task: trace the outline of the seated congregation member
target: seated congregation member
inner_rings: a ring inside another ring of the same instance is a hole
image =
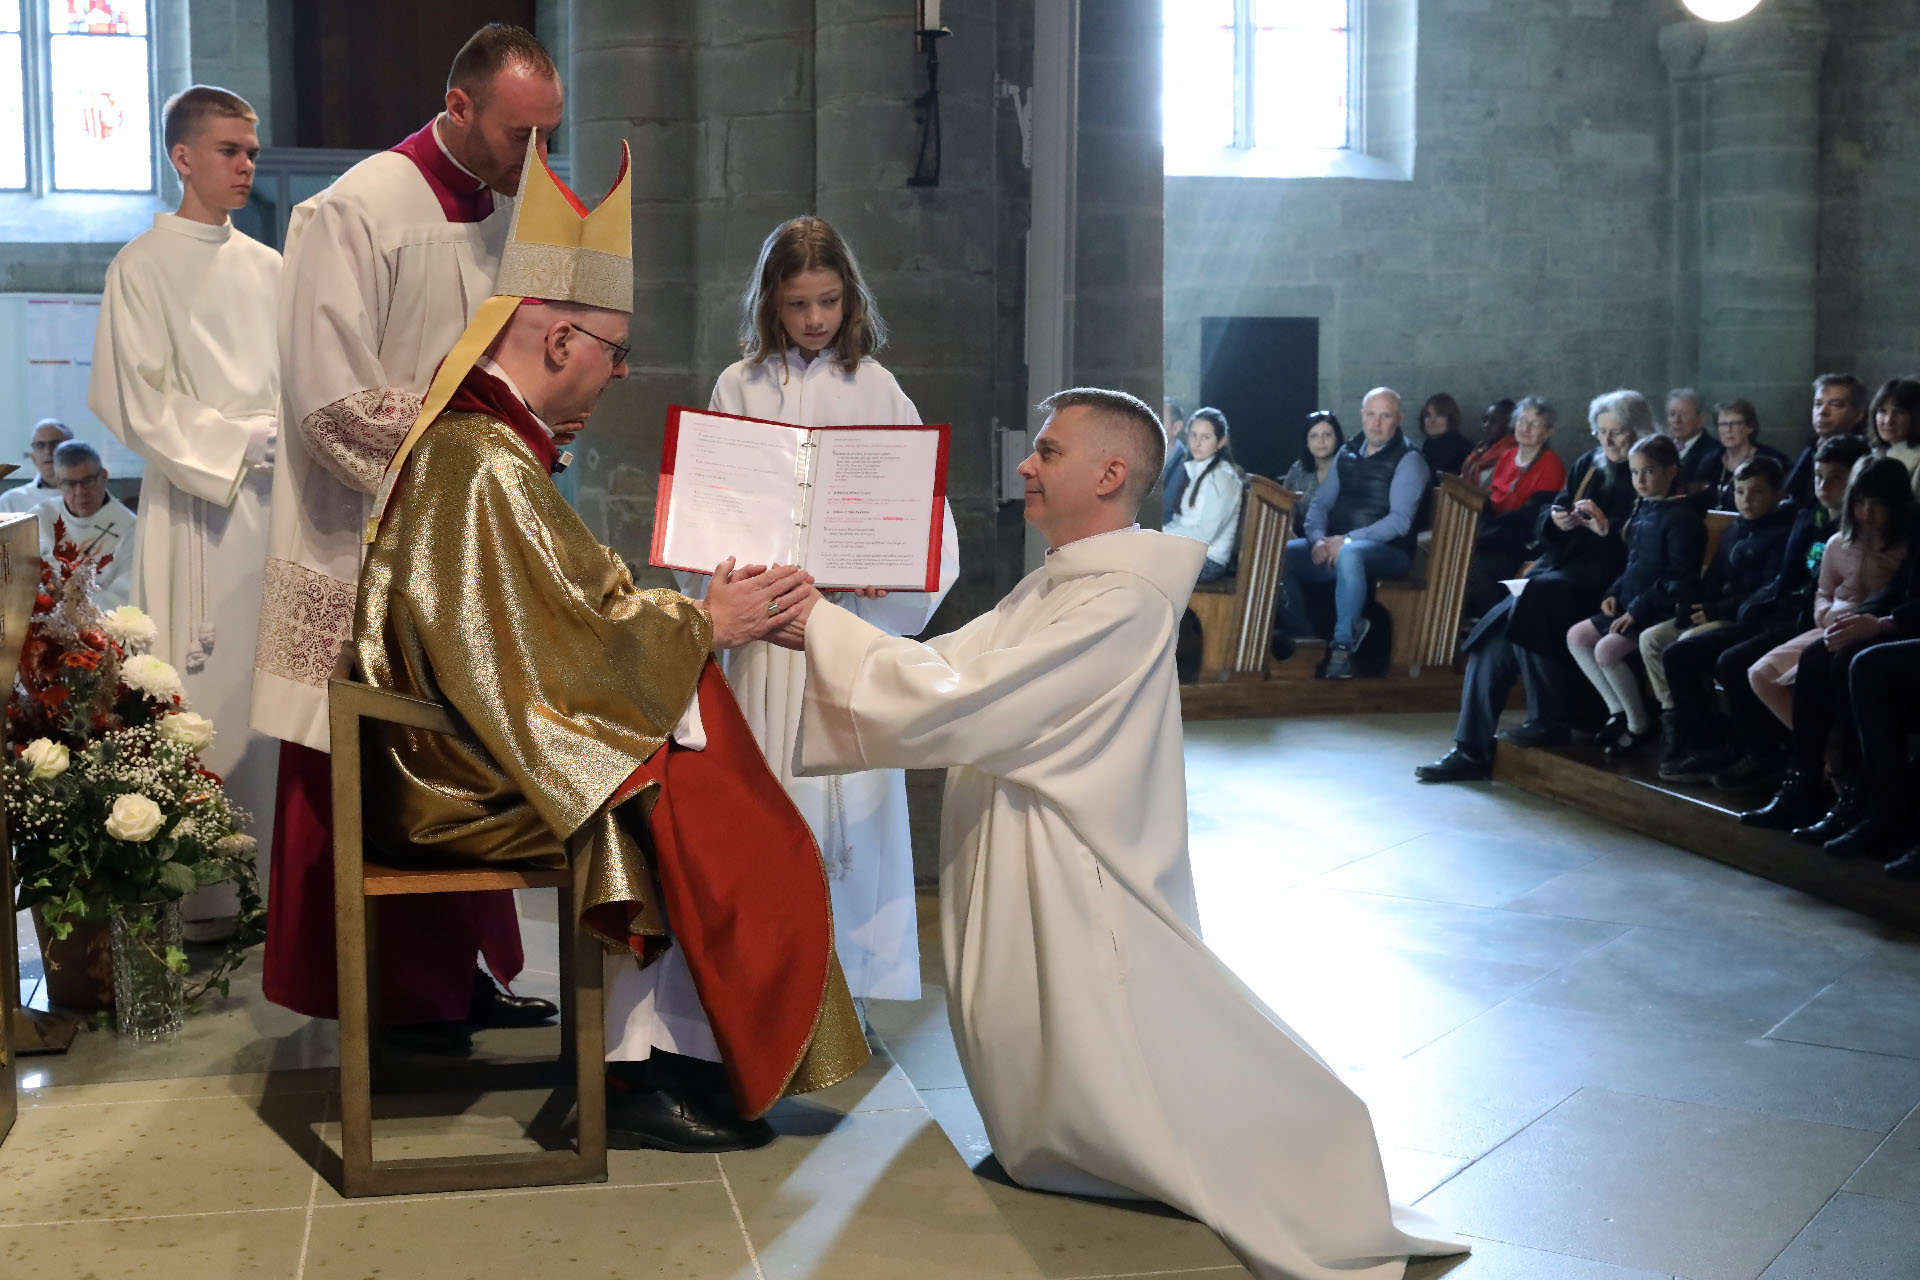
[[[1920,881],[1920,845],[1914,844],[1914,779],[1907,751],[1908,739],[1920,726],[1920,605],[1911,598],[1883,621],[1878,638],[1868,643],[1850,664],[1848,684],[1856,729],[1856,747],[1862,770],[1863,814],[1854,828],[1826,844],[1828,853],[1844,857],[1898,855],[1885,864],[1886,874],[1899,881]]]
[[[1466,667],[1454,748],[1438,761],[1416,768],[1415,775],[1422,782],[1477,780],[1490,776],[1498,719],[1516,678],[1524,682],[1527,720],[1501,737],[1519,746],[1553,746],[1569,741],[1582,682],[1563,640],[1571,622],[1592,612],[1625,561],[1623,534],[1635,499],[1628,454],[1636,440],[1654,430],[1650,407],[1638,391],[1620,390],[1594,398],[1587,417],[1599,446],[1576,461],[1565,487],[1540,517],[1537,537],[1541,552],[1526,575],[1524,589],[1490,608],[1462,644]]]
[[[803,774],[901,767],[947,769],[940,856],[942,928],[955,1047],[998,1163],[1015,1184],[1063,1194],[1160,1200],[1207,1223],[1258,1277],[1317,1280],[1397,1274],[1406,1255],[1461,1251],[1420,1215],[1391,1205],[1367,1108],[1286,1024],[1231,974],[1200,937],[1190,862],[1174,642],[1203,548],[1134,523],[1163,446],[1147,405],[1124,393],[1080,387],[1045,400],[1046,421],[1020,471],[1027,482],[1025,517],[1048,542],[1049,554],[998,606],[957,631],[923,643],[892,636],[815,594],[798,624],[776,638],[804,648],[808,679],[796,760]]]
[[[1483,413],[1479,435],[1472,451],[1461,464],[1458,474],[1484,492],[1489,487],[1494,469],[1502,457],[1517,446],[1511,428],[1516,405],[1511,398],[1503,398],[1487,406]]]
[[[1669,392],[1666,407],[1667,437],[1673,441],[1679,453],[1681,473],[1677,486],[1681,493],[1692,496],[1705,492],[1717,483],[1720,469],[1720,446],[1706,431],[1706,408],[1704,398],[1692,388],[1677,388]]]
[[[1336,415],[1324,410],[1311,414],[1305,440],[1306,454],[1291,465],[1282,482],[1283,486],[1299,495],[1301,500],[1295,507],[1296,518],[1303,519],[1314,497],[1331,472],[1335,458],[1345,440],[1343,430]]]
[[[627,166],[593,215],[557,182],[530,138],[515,216],[494,287],[438,370],[414,425],[389,464],[375,501],[355,620],[353,663],[365,683],[449,708],[466,731],[454,738],[387,726],[368,738],[367,840],[430,865],[591,863],[581,923],[607,944],[608,1141],[612,1146],[710,1152],[762,1145],[774,1135],[758,1118],[779,1097],[832,1084],[868,1057],[851,997],[835,957],[828,882],[813,835],[768,768],[712,656],[766,635],[793,617],[811,582],[796,569],[718,565],[704,603],[670,590],[637,590],[620,555],[599,543],[550,478],[610,383],[625,376],[632,291]]]
[[[1655,436],[1636,442],[1630,457],[1637,500],[1626,530],[1627,563],[1603,598],[1595,615],[1574,625],[1567,633],[1569,652],[1612,713],[1596,740],[1610,757],[1626,756],[1653,735],[1654,727],[1641,694],[1638,677],[1626,658],[1637,649],[1639,632],[1690,609],[1698,589],[1705,542],[1704,520],[1700,507],[1681,491],[1679,452],[1669,437]]]
[[[1869,414],[1873,434],[1870,443],[1874,452],[1901,462],[1913,477],[1916,494],[1920,496],[1920,382],[1908,379],[1892,379],[1885,383],[1875,396]]]
[[[133,579],[131,569],[134,549],[135,513],[108,492],[108,473],[100,454],[90,443],[68,439],[54,450],[54,475],[58,496],[43,501],[35,507],[41,524],[41,557],[52,558],[57,522],[66,541],[74,545],[81,554],[109,561],[97,571],[94,601],[105,611],[130,602]]]
[[[1745,462],[1756,457],[1771,458],[1777,463],[1784,478],[1790,463],[1783,453],[1758,439],[1759,428],[1757,410],[1750,400],[1735,399],[1718,403],[1714,407],[1716,430],[1720,445],[1720,471],[1711,490],[1710,508],[1717,510],[1736,510],[1736,473]]]
[[[1851,470],[1866,453],[1865,440],[1852,434],[1828,437],[1819,447],[1814,500],[1806,504],[1791,503],[1794,515],[1776,575],[1744,608],[1740,617],[1749,634],[1722,651],[1713,663],[1713,680],[1722,691],[1730,718],[1724,740],[1706,749],[1711,759],[1699,763],[1713,770],[1710,781],[1721,790],[1739,790],[1760,785],[1773,786],[1785,771],[1787,741],[1784,728],[1754,692],[1745,673],[1769,651],[1812,626],[1812,606],[1825,544],[1838,529]]]
[[[1854,670],[1881,643],[1901,635],[1903,614],[1911,624],[1917,574],[1920,570],[1920,540],[1909,536],[1906,552],[1892,580],[1858,609],[1826,627],[1821,638],[1802,653],[1792,689],[1794,710],[1793,767],[1815,778],[1824,764],[1833,794],[1832,805],[1820,819],[1792,830],[1794,840],[1823,846],[1827,855],[1841,858],[1871,858],[1884,862],[1898,850],[1894,843],[1905,804],[1899,782],[1909,758],[1905,733],[1884,732],[1889,717],[1855,701]],[[1892,770],[1877,762],[1872,774],[1862,752],[1863,724],[1877,751],[1891,742]]]
[[[1714,724],[1712,672],[1715,657],[1752,631],[1741,623],[1748,610],[1764,605],[1763,590],[1777,574],[1794,517],[1791,508],[1783,505],[1784,469],[1773,459],[1755,456],[1744,462],[1736,482],[1735,508],[1739,516],[1724,534],[1702,581],[1698,600],[1682,615],[1641,631],[1639,645],[1653,693],[1661,708],[1662,749],[1659,776],[1673,780],[1702,778],[1714,771],[1694,755],[1718,741],[1720,734]]]
[[[1830,808],[1823,766],[1832,720],[1831,699],[1811,699],[1828,681],[1796,691],[1802,657],[1815,645],[1826,650],[1828,637],[1854,631],[1854,626],[1840,627],[1843,620],[1870,607],[1896,577],[1907,554],[1913,527],[1910,479],[1904,466],[1888,458],[1866,458],[1856,465],[1847,488],[1839,530],[1828,540],[1820,563],[1810,628],[1776,646],[1748,668],[1751,690],[1789,733],[1790,749],[1788,773],[1770,804],[1741,816],[1750,825],[1789,830],[1808,825]],[[1852,780],[1841,779],[1843,790]]]
[[[1232,456],[1225,415],[1210,407],[1196,410],[1188,422],[1186,434],[1190,456],[1175,479],[1177,490],[1174,515],[1164,526],[1164,532],[1194,539],[1207,545],[1206,558],[1199,573],[1198,582],[1215,582],[1229,577],[1239,533],[1244,474]]]
[[[1414,519],[1429,482],[1428,465],[1401,432],[1402,407],[1398,393],[1382,386],[1368,393],[1362,404],[1362,432],[1340,450],[1333,467],[1310,505],[1303,526],[1305,536],[1289,541],[1285,554],[1283,621],[1289,637],[1307,633],[1298,609],[1303,584],[1334,585],[1335,622],[1323,678],[1350,679],[1354,674],[1351,655],[1367,631],[1363,614],[1371,582],[1407,573],[1415,546]]]
[[[29,481],[0,494],[0,513],[30,513],[42,503],[55,497],[59,491],[54,475],[54,454],[60,444],[73,438],[72,430],[58,420],[47,417],[36,424],[30,438],[29,457],[35,468],[35,473]]]
[[[1815,483],[1816,452],[1823,441],[1840,436],[1862,436],[1865,430],[1869,400],[1866,385],[1851,374],[1822,374],[1813,382],[1812,435],[1790,468],[1787,485],[1789,497],[1798,505],[1812,502]]]
[[[1434,475],[1444,473],[1459,474],[1462,465],[1474,446],[1461,431],[1462,415],[1458,402],[1450,394],[1440,393],[1429,397],[1420,414],[1422,433],[1420,449]]]
[[[1178,403],[1169,399],[1163,401],[1163,421],[1167,435],[1167,457],[1161,475],[1162,526],[1173,517],[1175,488],[1182,466],[1190,458],[1185,439],[1186,414]]]
[[[1467,586],[1466,611],[1469,616],[1480,617],[1507,592],[1500,580],[1513,578],[1527,557],[1541,513],[1566,482],[1565,466],[1549,445],[1556,418],[1552,404],[1543,397],[1529,396],[1518,402],[1513,417],[1514,449],[1502,455],[1493,472],[1487,493],[1488,501],[1476,537]]]

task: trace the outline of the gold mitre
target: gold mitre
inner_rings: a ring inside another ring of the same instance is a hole
[[[629,185],[630,150],[624,140],[618,174],[606,197],[592,211],[555,176],[537,147],[537,129],[529,140],[515,212],[497,272],[493,294],[482,303],[436,373],[415,423],[387,467],[363,540],[373,542],[398,473],[421,435],[446,407],[467,374],[493,344],[517,308],[527,300],[569,302],[629,313],[634,306]]]

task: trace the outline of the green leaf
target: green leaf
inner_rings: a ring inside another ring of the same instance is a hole
[[[197,886],[198,881],[191,867],[175,862],[162,863],[158,868],[158,880],[161,888],[173,896],[182,896],[191,891]]]
[[[184,975],[188,969],[188,960],[187,955],[181,947],[169,946],[166,950],[164,958],[165,965],[170,971]]]

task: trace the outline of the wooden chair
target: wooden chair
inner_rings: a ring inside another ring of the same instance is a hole
[[[1267,477],[1250,474],[1243,496],[1237,572],[1233,579],[1197,586],[1188,603],[1201,628],[1202,646],[1198,683],[1258,679],[1266,677],[1275,609],[1284,566],[1284,554],[1299,496]]]
[[[1478,527],[1487,499],[1475,486],[1455,475],[1442,473],[1433,491],[1432,537],[1425,549],[1424,563],[1417,561],[1407,577],[1377,582],[1375,597],[1393,619],[1393,637],[1390,670],[1417,677],[1425,666],[1450,667],[1455,658],[1468,571]]]
[[[586,885],[589,858],[577,850],[561,870],[484,866],[411,870],[367,860],[363,846],[361,748],[365,721],[397,724],[435,734],[459,735],[464,728],[446,709],[431,703],[335,677],[329,689],[332,766],[342,1141],[341,1193],[349,1197],[492,1189],[606,1180],[607,1172],[604,1073],[604,1018],[601,947],[576,921]],[[463,1072],[440,1070],[394,1081],[404,1089],[447,1089],[472,1084],[519,1088],[530,1079],[572,1078],[577,1094],[577,1132],[573,1150],[375,1161],[372,1152],[373,1043],[377,984],[376,930],[370,927],[371,904],[388,896],[552,887],[559,895],[562,1055],[558,1063],[540,1063],[531,1074],[520,1064],[476,1065]]]
[[[31,513],[0,515],[0,668],[10,673],[17,669],[28,631],[40,571],[38,518]],[[4,807],[0,805],[0,1143],[8,1136],[17,1116],[17,1047],[15,1036],[20,984],[13,872],[9,829]],[[0,464],[0,477],[9,474],[16,466]]]
[[[1706,542],[1702,567],[1702,573],[1713,563],[1720,544],[1727,531],[1739,517],[1736,512],[1715,509],[1707,512],[1705,518]]]

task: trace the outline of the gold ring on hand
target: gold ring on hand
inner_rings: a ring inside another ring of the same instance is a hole
[[[778,615],[781,611],[781,606],[777,599],[768,601],[766,612],[768,617],[773,617]]]

